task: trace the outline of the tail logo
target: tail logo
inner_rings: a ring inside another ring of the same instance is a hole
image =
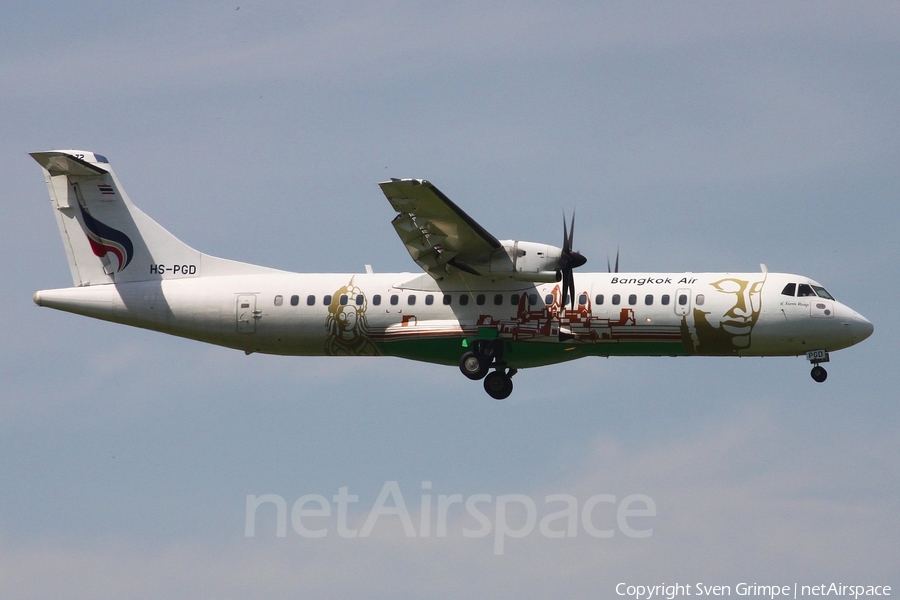
[[[118,267],[116,272],[120,272],[126,268],[133,258],[133,243],[126,234],[99,221],[93,217],[79,204],[80,210],[92,251],[96,256],[101,258],[110,253],[118,259]]]

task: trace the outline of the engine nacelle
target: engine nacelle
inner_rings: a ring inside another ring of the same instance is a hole
[[[524,281],[548,283],[559,281],[561,277],[559,263],[561,249],[551,245],[522,241],[505,240],[501,242],[502,248],[495,251],[491,258],[488,275],[494,277],[501,277]]]

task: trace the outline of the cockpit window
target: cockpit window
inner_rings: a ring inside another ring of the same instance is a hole
[[[812,287],[816,293],[819,297],[827,299],[834,300],[834,298],[821,286],[813,285]]]
[[[816,295],[811,286],[807,284],[799,284],[797,296],[800,297],[807,297],[816,296]]]
[[[791,297],[795,296],[796,290],[796,283],[788,283],[782,291],[782,295],[791,296]]]

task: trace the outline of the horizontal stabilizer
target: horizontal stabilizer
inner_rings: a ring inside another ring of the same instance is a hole
[[[70,153],[58,151],[30,153],[32,157],[48,171],[52,176],[63,175],[86,177],[101,177],[109,171],[89,162],[85,158],[93,159],[97,162],[107,162],[103,156],[86,153]]]

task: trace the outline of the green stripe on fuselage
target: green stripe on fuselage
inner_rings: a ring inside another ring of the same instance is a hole
[[[514,368],[527,368],[563,362],[587,356],[680,356],[686,354],[682,343],[670,341],[624,341],[608,343],[550,342],[529,342],[504,340],[504,359],[508,366]],[[462,355],[468,351],[462,344],[464,337],[448,337],[435,339],[403,339],[376,344],[384,355],[445,365],[457,365]]]

